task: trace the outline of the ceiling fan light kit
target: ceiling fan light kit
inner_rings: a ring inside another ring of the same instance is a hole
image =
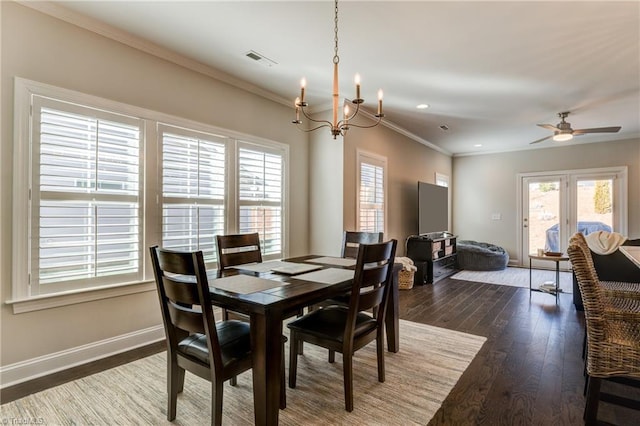
[[[562,142],[571,140],[575,136],[591,133],[617,133],[621,128],[621,126],[606,127],[582,129],[577,129],[575,130],[571,128],[571,124],[565,121],[570,113],[569,111],[558,113],[558,117],[562,120],[556,126],[549,124],[538,124],[538,126],[554,131],[554,134],[537,140],[530,143],[531,144],[535,144],[551,138],[555,141]]]
[[[557,133],[551,138],[555,141],[559,142],[568,141],[572,139],[573,139],[573,135],[570,133]]]
[[[344,105],[343,110],[342,119],[338,120],[339,115],[338,112],[339,107],[338,68],[339,61],[338,50],[338,0],[335,0],[334,17],[334,47],[333,68],[332,121],[324,120],[317,120],[310,117],[305,108],[309,106],[305,99],[305,93],[306,81],[303,77],[301,81],[301,87],[300,96],[296,98],[294,103],[295,109],[295,119],[291,122],[297,125],[301,131],[310,132],[325,127],[329,127],[334,139],[339,135],[344,136],[351,126],[361,128],[370,128],[379,124],[384,116],[382,109],[382,105],[383,93],[381,89],[378,92],[378,105],[377,112],[374,116],[378,119],[371,125],[366,125],[354,124],[350,122],[359,112],[360,106],[365,101],[360,96],[360,77],[357,73],[355,77],[356,93],[356,98],[350,102],[355,105],[355,109],[352,113],[348,105]],[[317,126],[310,129],[303,129],[299,127],[302,122],[300,119],[300,111],[310,121],[314,123],[321,123]]]

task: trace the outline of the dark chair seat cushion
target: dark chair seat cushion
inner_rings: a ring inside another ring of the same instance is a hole
[[[337,342],[343,342],[344,332],[348,314],[348,308],[344,306],[330,306],[316,310],[288,324],[289,328],[295,331],[330,340]],[[370,316],[361,312],[356,316],[355,337],[370,332],[376,328],[376,321]]]
[[[227,365],[235,360],[242,359],[251,351],[250,336],[250,327],[248,323],[234,320],[220,322],[216,324],[217,332],[220,345],[223,365]],[[209,358],[206,336],[202,334],[193,334],[182,340],[178,345],[178,349],[183,353],[196,358],[204,363],[208,364]]]

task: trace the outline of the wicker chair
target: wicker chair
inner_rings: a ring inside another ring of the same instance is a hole
[[[640,312],[635,312],[612,309],[606,299],[603,290],[583,248],[576,244],[571,244],[567,250],[575,273],[583,300],[588,344],[587,359],[587,395],[584,416],[585,424],[596,424],[598,405],[600,399],[630,408],[640,409],[640,402],[617,396],[600,393],[602,379],[640,379]]]
[[[610,298],[627,298],[640,300],[640,283],[628,282],[600,281],[604,296]],[[569,239],[569,244],[574,244],[578,245],[588,254],[587,259],[588,264],[596,276],[597,276],[590,250],[587,241],[582,233],[576,233]]]

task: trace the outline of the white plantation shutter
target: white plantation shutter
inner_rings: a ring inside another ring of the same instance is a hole
[[[283,183],[284,179],[283,168],[283,157],[281,153],[263,150],[258,147],[250,148],[241,147],[238,152],[238,192],[239,218],[238,227],[240,233],[258,232],[260,234],[262,254],[266,257],[283,257]]]
[[[155,245],[181,251],[203,250],[209,268],[216,259],[215,237],[219,234],[259,232],[264,258],[282,258],[286,251],[286,205],[288,146],[246,135],[241,142],[236,133],[129,105],[16,77],[14,91],[15,125],[13,147],[12,243],[13,261],[10,303],[16,313],[128,294],[152,287],[153,271],[149,267],[148,247]]]
[[[358,211],[358,227],[359,231],[368,232],[384,232],[385,222],[385,179],[386,161],[375,158],[371,158],[364,154],[358,153],[359,160]]]
[[[162,143],[162,247],[182,251],[191,251],[202,250],[206,262],[216,261],[215,235],[225,233],[225,138],[206,134],[202,134],[163,126],[160,131]]]
[[[35,96],[33,106],[33,142],[31,241],[31,294],[41,294],[114,282],[132,281],[141,277],[140,185],[141,177],[140,154],[142,123],[139,119]]]

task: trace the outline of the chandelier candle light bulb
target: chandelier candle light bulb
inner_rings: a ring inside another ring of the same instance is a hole
[[[300,121],[300,117],[299,113],[300,109],[300,98],[296,98],[294,104],[295,105],[296,119],[294,123],[299,123]]]
[[[338,135],[344,136],[350,127],[370,128],[378,125],[384,116],[382,112],[382,89],[378,93],[378,108],[375,117],[377,119],[373,124],[367,125],[348,123],[359,113],[360,105],[365,102],[361,97],[361,84],[360,75],[356,74],[354,79],[356,87],[356,98],[350,102],[355,105],[355,109],[351,114],[351,110],[346,104],[343,111],[342,120],[338,121],[340,100],[339,89],[339,67],[338,44],[338,1],[335,0],[334,35],[333,79],[332,94],[332,121],[326,120],[318,120],[311,117],[306,110],[307,104],[304,99],[306,80],[302,78],[300,97],[295,99],[295,105],[296,119],[291,122],[298,125],[302,123],[300,119],[300,111],[311,123],[318,123],[318,126],[308,129],[300,129],[306,132],[310,132],[325,127],[329,128],[335,140]]]

